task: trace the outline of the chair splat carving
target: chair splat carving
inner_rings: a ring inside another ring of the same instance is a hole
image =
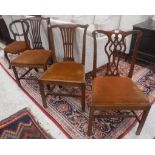
[[[94,39],[96,36],[96,34],[100,33],[106,36],[107,37],[107,41],[105,45],[103,53],[104,52],[105,52],[107,57],[108,61],[106,65],[106,71],[105,75],[110,76],[118,76],[120,75],[119,70],[119,63],[121,59],[125,53],[126,49],[127,49],[126,42],[127,37],[134,35],[138,35],[136,33],[136,31],[131,31],[123,32],[125,31],[116,30],[110,31],[96,30],[93,34]],[[97,49],[97,42],[95,38],[94,43],[94,60],[93,73],[93,77],[96,77],[96,69]],[[129,72],[128,77],[132,77],[133,70],[135,62],[135,59],[137,52],[134,52],[133,58]],[[133,50],[136,51],[137,51],[138,46],[137,46],[139,43],[141,35],[139,35],[137,41],[136,41],[137,43]]]
[[[33,20],[29,19],[28,22],[29,20],[30,30],[29,32],[32,44],[32,48],[34,49],[38,49],[36,48],[41,49],[43,48],[41,38],[40,32],[41,26],[41,20],[37,19],[34,20],[33,18]]]
[[[75,31],[75,27],[61,27],[60,29],[62,37],[63,42],[64,54],[64,61],[67,60],[74,61],[73,50],[73,44]]]
[[[112,76],[117,75],[115,76],[119,75],[119,72],[118,67],[120,59],[122,54],[125,53],[126,49],[125,37],[120,31],[119,33],[115,32],[112,34],[111,32],[108,36],[108,40],[105,46],[105,53],[107,54],[108,60],[107,66],[106,75],[114,75]]]

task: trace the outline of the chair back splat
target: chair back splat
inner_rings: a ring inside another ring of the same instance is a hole
[[[107,66],[106,67],[106,71],[105,75],[112,76],[118,76],[120,75],[119,70],[119,64],[120,60],[123,56],[125,53],[127,48],[126,45],[126,40],[128,36],[133,35],[137,35],[137,37],[135,45],[133,49],[133,55],[131,64],[128,76],[129,77],[131,78],[132,76],[135,62],[137,53],[137,50],[139,46],[141,35],[142,37],[142,32],[140,31],[135,30],[133,31],[128,31],[126,32],[117,30],[109,31],[97,30],[93,32],[94,44],[94,58],[93,73],[93,77],[96,77],[97,59],[97,42],[96,35],[99,33],[107,36],[107,40],[106,44],[104,48],[104,50],[107,56],[108,60]]]
[[[41,37],[41,33],[42,27],[45,23],[47,26],[46,26],[47,28],[50,24],[50,18],[36,17],[32,17],[34,18],[27,18],[23,20],[23,21],[28,23],[29,27],[29,35],[28,33],[27,41],[29,42],[30,39],[31,45],[30,49],[43,49],[43,43]],[[25,29],[23,25],[23,27],[25,33]],[[47,34],[48,36],[48,33]],[[48,38],[49,40],[49,37]]]
[[[86,33],[88,25],[81,25],[75,24],[77,25],[68,24],[64,24],[66,25],[56,25],[49,27],[50,35],[50,40],[52,51],[55,51],[54,41],[53,36],[53,32],[51,31],[55,28],[59,28],[61,33],[63,44],[64,53],[64,57],[63,60],[66,61],[74,61],[74,41],[77,27],[78,28],[84,28],[83,40],[82,47],[82,64],[85,64],[85,47],[86,37]]]

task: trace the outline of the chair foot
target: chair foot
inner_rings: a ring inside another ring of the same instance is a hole
[[[136,135],[140,135],[141,132],[147,117],[150,110],[150,108],[146,110],[145,109],[143,115],[141,119],[138,127],[136,133]]]

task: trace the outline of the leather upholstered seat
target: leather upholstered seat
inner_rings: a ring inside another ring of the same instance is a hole
[[[5,52],[9,53],[14,54],[25,51],[26,49],[26,45],[25,41],[15,41],[5,47],[4,50]]]
[[[59,63],[56,63],[54,64],[50,67],[48,69],[42,76],[40,79],[40,80],[47,81],[60,81],[58,82],[62,81],[64,82],[65,80],[68,84],[68,82],[73,83],[84,83],[85,81],[85,77],[84,66],[81,64],[76,63],[72,62],[63,62]]]
[[[111,77],[106,76],[108,77],[96,77],[93,82],[93,92],[92,101],[95,106],[101,106],[106,108],[106,106],[120,107],[124,108],[131,105],[133,108],[133,106],[136,107],[141,105],[142,106],[147,106],[149,101],[139,89],[137,86],[130,78],[126,77],[117,77],[109,76]]]
[[[40,49],[36,49],[34,50],[26,50],[26,51],[21,54],[23,55],[21,55],[16,58],[11,62],[12,66],[16,65],[14,64],[18,65],[17,64],[21,66],[24,65],[41,65],[46,64],[49,58],[50,57],[52,56],[52,52],[49,50]]]

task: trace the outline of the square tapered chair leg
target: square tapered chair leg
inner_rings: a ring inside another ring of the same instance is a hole
[[[81,88],[81,95],[82,93],[81,100],[82,109],[83,113],[85,110],[85,84],[83,84]]]
[[[21,87],[20,78],[19,80],[18,73],[15,66],[12,66],[13,71],[16,79],[16,81],[19,87]]]
[[[94,110],[91,106],[90,108],[89,117],[88,128],[87,135],[90,136],[92,132],[92,126],[94,118]]]
[[[44,88],[44,84],[40,81],[39,80],[39,84],[40,92],[41,96],[44,108],[47,108],[46,96],[45,95]]]
[[[11,69],[10,59],[9,58],[7,53],[5,51],[4,56],[8,62],[9,66],[8,68]]]
[[[150,110],[150,108],[146,110],[145,109],[141,119],[139,123],[139,125],[136,132],[136,135],[140,135],[141,131],[143,127],[147,117]]]

